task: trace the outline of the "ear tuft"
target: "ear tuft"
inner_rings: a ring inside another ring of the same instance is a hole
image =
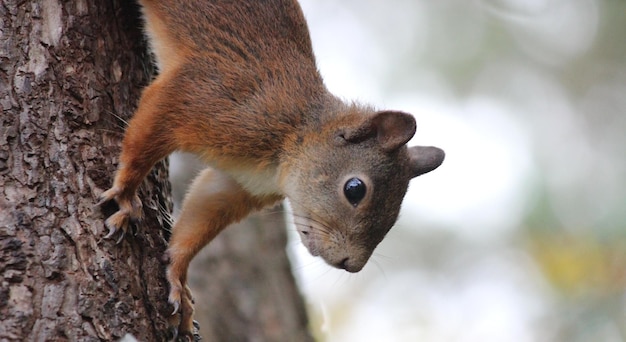
[[[416,177],[420,175],[434,170],[441,165],[445,157],[445,152],[440,148],[429,146],[415,146],[408,149],[411,165],[412,177]]]

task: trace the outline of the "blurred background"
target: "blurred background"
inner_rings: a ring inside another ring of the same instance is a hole
[[[300,0],[310,27],[319,67],[331,92],[348,99],[413,113],[419,126],[411,144],[437,145],[445,150],[448,158],[438,170],[413,180],[399,220],[363,271],[355,275],[331,269],[319,259],[311,257],[293,233],[290,251],[301,289],[306,297],[316,338],[327,341],[626,341],[626,0],[397,0],[393,1],[353,0]]]

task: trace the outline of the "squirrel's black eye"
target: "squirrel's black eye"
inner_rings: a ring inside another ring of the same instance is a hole
[[[344,186],[344,194],[346,198],[353,206],[357,206],[360,201],[365,197],[366,191],[366,185],[361,179],[357,178],[350,178]]]

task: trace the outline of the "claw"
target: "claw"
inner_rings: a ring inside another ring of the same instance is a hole
[[[124,238],[126,234],[127,233],[123,230],[122,230],[119,237],[116,241],[116,244],[120,244],[121,242]]]
[[[94,205],[97,207],[99,207],[110,201],[110,199],[101,195],[101,196],[98,197],[98,202]]]
[[[101,206],[106,203],[114,199],[117,194],[119,193],[119,189],[115,187],[105,191],[101,194],[98,197],[98,201],[95,206]]]
[[[109,229],[108,233],[104,236],[104,239],[108,239],[112,237],[117,231],[117,228],[112,225],[111,225],[106,222],[105,221],[105,226]]]
[[[111,239],[117,232],[121,230],[120,235],[116,240],[116,244],[120,244],[125,237],[130,225],[132,230],[133,235],[138,235],[137,224],[142,220],[142,202],[136,194],[131,195],[125,194],[123,192],[123,188],[119,186],[115,186],[105,191],[98,197],[97,206],[101,206],[110,201],[116,201],[118,205],[118,210],[114,213],[105,221],[105,226],[109,229],[104,239]]]
[[[180,308],[180,302],[178,301],[176,301],[171,304],[174,306],[174,310],[173,311],[171,314],[172,316],[178,313],[178,312]]]

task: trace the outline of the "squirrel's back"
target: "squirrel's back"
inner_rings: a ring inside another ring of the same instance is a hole
[[[145,29],[161,75],[153,83],[152,88],[162,87],[159,106],[165,108],[161,120],[169,123],[167,129],[177,126],[178,145],[184,150],[196,152],[211,158],[221,156],[252,158],[256,160],[275,161],[286,136],[304,130],[314,130],[321,114],[336,106],[336,100],[326,89],[316,66],[308,30],[301,8],[295,0],[226,1],[222,0],[140,0],[145,18]]]
[[[157,58],[157,62],[162,71],[183,56],[199,55],[203,58],[209,58],[217,63],[221,61],[242,66],[252,67],[280,62],[290,58],[307,58],[315,65],[309,33],[302,11],[295,0],[264,0],[242,1],[206,0],[140,0],[146,19],[146,30]]]

